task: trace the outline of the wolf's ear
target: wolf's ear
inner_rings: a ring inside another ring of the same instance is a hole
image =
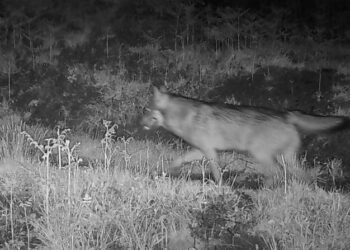
[[[152,86],[153,90],[153,92],[155,95],[158,91],[159,93],[159,89],[155,86]]]
[[[161,88],[159,89],[155,86],[153,86],[153,92],[155,97],[159,97],[166,94],[167,93],[165,87],[163,86],[159,87]]]
[[[165,94],[167,93],[166,87],[165,86],[161,86],[159,90],[161,90],[159,91]]]
[[[166,86],[161,86],[159,89],[155,86],[153,86],[153,91],[155,95],[160,93],[166,94],[167,92],[166,88],[164,87]]]
[[[160,90],[156,87],[155,86],[153,87],[154,93],[153,99],[154,101],[154,105],[155,105],[159,108],[165,108],[167,104],[169,97],[166,93],[167,92],[163,92],[162,86]]]
[[[153,93],[154,99],[158,99],[159,97],[160,95],[161,97],[161,93],[159,89],[155,86],[153,86]]]

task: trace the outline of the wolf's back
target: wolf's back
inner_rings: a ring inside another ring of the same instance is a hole
[[[350,118],[346,117],[338,116],[323,116],[311,115],[305,114],[299,111],[292,111],[288,113],[287,118],[287,122],[294,125],[303,132],[308,134],[319,133],[325,133],[334,132],[350,128]]]

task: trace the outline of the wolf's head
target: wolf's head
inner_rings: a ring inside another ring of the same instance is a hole
[[[142,118],[141,120],[141,124],[145,130],[148,130],[153,129],[158,127],[163,126],[163,122],[164,120],[163,116],[159,110],[156,110],[146,109],[146,113],[145,114]]]
[[[147,130],[156,128],[162,126],[164,126],[164,117],[162,113],[162,109],[163,110],[167,107],[169,99],[169,95],[165,93],[165,89],[161,88],[160,91],[158,88],[154,87],[153,88],[154,91],[153,98],[150,108],[147,108],[145,113],[141,120],[141,124],[143,128]]]

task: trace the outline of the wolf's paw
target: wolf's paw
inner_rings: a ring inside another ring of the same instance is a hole
[[[154,171],[149,173],[149,177],[154,180],[156,180],[160,178],[168,176],[167,175],[167,173],[163,171],[155,171],[157,170]]]

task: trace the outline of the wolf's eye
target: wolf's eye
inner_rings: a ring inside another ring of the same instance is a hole
[[[143,114],[150,113],[151,111],[152,110],[146,107],[144,107],[143,110]]]

